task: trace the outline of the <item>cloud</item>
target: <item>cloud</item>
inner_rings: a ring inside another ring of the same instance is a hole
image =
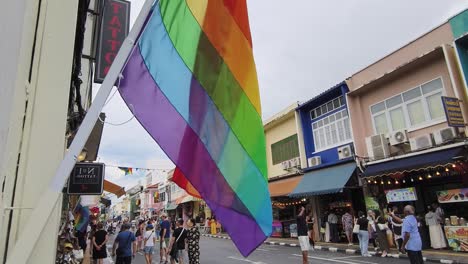
[[[305,101],[345,79],[357,71],[372,63],[440,24],[456,13],[468,7],[468,2],[460,0],[335,0],[321,1],[299,0],[289,1],[271,0],[267,1],[249,0],[248,3],[255,58],[257,67],[264,119],[270,116],[296,101]],[[156,167],[173,166],[164,153],[134,118],[127,123],[117,126],[105,124],[99,155],[101,159],[113,164],[135,167]],[[106,121],[112,123],[123,123],[133,117],[117,92],[109,101],[104,110],[108,116]],[[108,170],[108,176],[124,186],[131,187],[143,176],[124,177],[114,170]],[[132,0],[131,20],[134,21],[143,4],[144,0]]]

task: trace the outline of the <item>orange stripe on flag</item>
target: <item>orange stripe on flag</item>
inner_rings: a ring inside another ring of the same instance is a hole
[[[187,180],[185,176],[179,168],[176,168],[173,175],[172,180],[175,183],[181,188],[183,189],[189,194],[197,198],[202,198],[201,196],[192,184]]]

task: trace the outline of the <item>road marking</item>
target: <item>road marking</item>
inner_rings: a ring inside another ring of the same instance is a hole
[[[331,258],[335,260],[342,259],[358,258],[362,258],[362,256],[349,256],[347,257],[343,257]],[[352,261],[360,263],[369,264],[375,264],[375,262],[372,262],[360,260],[353,259]]]
[[[325,261],[332,262],[348,264],[357,264],[362,263],[364,262],[358,261],[354,262],[342,260],[336,259],[332,259],[317,257],[308,256],[309,259],[313,259]],[[379,263],[370,262],[366,262],[364,263],[371,264],[377,264]],[[294,254],[291,255],[302,257],[302,255]]]
[[[240,258],[232,256],[230,256],[226,258],[237,260],[240,261],[242,261],[255,264],[265,264],[267,263],[261,262],[257,262],[249,260],[244,258]]]
[[[261,251],[269,252],[271,250],[261,248],[257,248],[256,250]]]

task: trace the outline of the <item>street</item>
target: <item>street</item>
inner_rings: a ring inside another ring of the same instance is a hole
[[[296,247],[277,246],[264,244],[260,247],[246,259],[241,256],[238,252],[231,240],[218,239],[202,237],[200,242],[201,252],[201,263],[206,264],[215,264],[219,263],[234,264],[250,263],[265,264],[275,264],[302,263],[302,259],[300,249]],[[404,259],[386,258],[377,257],[365,258],[358,255],[348,255],[341,253],[335,253],[327,251],[311,251],[309,254],[309,260],[311,264],[317,264],[321,263],[328,264],[367,264],[390,263],[394,264],[405,263],[409,263],[409,261]],[[133,263],[136,264],[145,264],[144,257],[142,253],[138,253]],[[159,249],[157,249],[153,257],[153,263],[159,263]],[[115,262],[109,257],[105,264],[111,264]],[[109,251],[112,245],[112,240],[108,245]]]

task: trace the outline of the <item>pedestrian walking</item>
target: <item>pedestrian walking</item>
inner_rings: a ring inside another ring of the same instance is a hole
[[[210,221],[211,235],[216,235],[217,231],[217,222],[215,217],[213,216]]]
[[[144,230],[144,221],[140,220],[139,220],[137,228],[135,235],[137,240],[137,246],[136,251],[138,252],[142,250],[143,235],[145,231]]]
[[[394,221],[393,217],[389,216],[389,221],[394,238],[395,244],[397,247],[399,252],[401,252],[403,240],[401,231],[402,229],[402,224]],[[401,218],[401,217],[398,213],[398,208],[397,206],[393,206],[391,211],[393,211],[393,212],[396,216]]]
[[[372,256],[368,253],[369,235],[369,231],[371,228],[369,221],[364,213],[365,212],[359,211],[358,214],[358,219],[356,219],[356,224],[359,225],[359,231],[358,235],[359,245],[361,253],[361,255],[365,257],[369,257]]]
[[[136,239],[135,235],[129,230],[131,226],[127,223],[122,225],[120,232],[115,239],[112,250],[112,256],[116,256],[116,260],[115,264],[131,264],[132,260],[132,256],[134,259],[136,252],[136,242],[135,244]]]
[[[162,221],[161,221],[160,242],[160,262],[163,263],[167,263],[169,253],[167,249],[169,245],[171,234],[171,225],[168,219],[167,218],[167,214],[163,213],[161,216]]]
[[[187,222],[188,231],[187,236],[188,254],[189,264],[200,264],[200,246],[199,248],[200,233],[198,228],[195,224],[194,219],[188,219]]]
[[[330,227],[330,238],[331,242],[335,243],[339,242],[338,223],[338,217],[335,213],[333,209],[330,214],[328,216],[328,223]]]
[[[178,263],[183,264],[184,258],[185,244],[187,236],[187,232],[184,227],[183,229],[183,223],[184,225],[183,219],[179,218],[176,222],[176,227],[173,233],[173,235],[170,241],[169,250],[171,258],[171,263],[173,264]]]
[[[377,217],[375,221],[376,223],[377,241],[379,245],[379,247],[382,252],[381,258],[382,257],[386,257],[390,249],[389,248],[389,244],[387,238],[387,228],[388,230],[387,220],[383,217],[379,211],[376,211],[375,214]]]
[[[438,216],[435,212],[434,208],[430,206],[428,206],[428,212],[425,216],[425,222],[429,229],[429,232],[431,247],[435,249],[439,249],[447,247],[447,244],[446,244],[444,235],[442,231],[442,228],[438,220]]]
[[[375,250],[379,249],[378,248],[376,242],[377,232],[375,219],[375,214],[373,210],[368,210],[367,214],[367,218],[369,222],[369,224],[371,228],[369,231],[369,242],[372,242],[373,245]]]
[[[143,242],[146,264],[152,264],[152,254],[153,256],[154,247],[156,243],[156,236],[154,227],[152,224],[148,224],[146,228],[146,231],[143,237]]]
[[[308,233],[306,219],[306,215],[304,206],[299,207],[299,213],[297,216],[297,226],[298,238],[300,246],[302,253],[303,260],[303,264],[308,264],[308,252],[310,248]]]
[[[349,213],[349,209],[346,209],[346,213],[342,216],[342,223],[343,229],[346,235],[348,242],[348,246],[354,245],[353,244],[353,216]]]
[[[315,247],[314,236],[314,219],[311,212],[307,217],[306,219],[307,223],[308,232],[309,242],[312,247],[311,248],[313,251]]]
[[[94,234],[93,239],[92,237],[93,253],[93,258],[97,264],[103,264],[103,260],[108,257],[107,256],[107,251],[106,244],[108,240],[108,233],[104,230],[104,226],[101,222],[97,224],[97,230]]]
[[[403,254],[406,250],[411,264],[424,264],[422,253],[422,242],[421,237],[418,230],[418,224],[417,220],[415,216],[415,211],[413,206],[407,205],[404,209],[405,219],[398,218],[393,212],[390,212],[390,217],[391,215],[395,222],[402,223],[403,244],[402,248]]]

